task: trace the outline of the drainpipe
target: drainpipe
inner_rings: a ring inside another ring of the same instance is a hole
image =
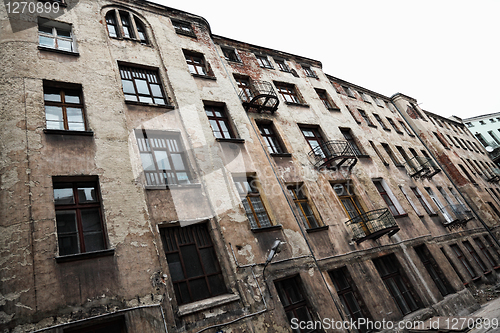
[[[500,243],[486,223],[482,219],[467,199],[458,188],[444,167],[440,168],[444,173],[450,182],[465,202],[473,212],[478,220],[482,225],[495,242],[499,248],[500,247]],[[430,154],[437,165],[441,165],[433,153],[429,148],[424,142],[418,133],[412,125],[406,118],[403,114],[401,110],[400,110],[391,99],[391,104],[395,107],[409,127],[410,127],[422,144]]]

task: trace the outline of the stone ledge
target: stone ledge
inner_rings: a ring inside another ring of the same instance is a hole
[[[226,294],[207,299],[179,306],[178,313],[177,311],[178,316],[183,316],[211,308],[226,304],[232,302],[241,300],[240,299],[239,295],[231,294]]]

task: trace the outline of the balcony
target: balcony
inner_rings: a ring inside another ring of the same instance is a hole
[[[444,226],[450,230],[460,228],[466,225],[466,223],[475,218],[472,212],[467,206],[460,204],[455,205],[449,205],[444,207],[440,209],[440,213],[445,220]]]
[[[255,111],[260,113],[264,112],[268,112],[272,114],[277,110],[279,104],[279,100],[275,92],[271,83],[264,81],[251,81],[248,85],[243,88],[240,88],[240,92],[239,97],[246,111]]]
[[[380,209],[371,211],[358,216],[346,222],[347,225],[352,229],[353,235],[353,240],[358,244],[366,240],[371,239],[375,240],[386,234],[390,237],[399,231],[400,229],[390,211],[386,208]]]
[[[405,162],[405,166],[408,173],[412,178],[424,178],[431,179],[435,175],[441,171],[436,164],[433,159],[426,157],[417,156]]]
[[[485,174],[488,182],[492,183],[496,183],[500,181],[500,169],[496,168],[489,170],[488,174]]]
[[[328,141],[316,147],[308,153],[308,158],[315,168],[320,169],[324,168],[333,169],[337,169],[343,166],[351,170],[357,162],[357,157],[351,145],[346,141]]]

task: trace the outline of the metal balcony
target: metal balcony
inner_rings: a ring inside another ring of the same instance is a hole
[[[421,178],[426,178],[431,179],[435,175],[441,171],[436,164],[433,159],[426,157],[417,156],[404,163],[410,177]]]
[[[390,237],[399,231],[400,229],[390,211],[386,208],[380,209],[371,211],[358,216],[346,222],[346,223],[351,229],[353,233],[353,239],[358,244],[366,240],[371,239],[375,240],[386,234]]]
[[[446,222],[442,224],[450,230],[460,228],[466,225],[467,222],[475,218],[471,210],[467,206],[460,204],[450,205],[444,207],[440,209],[440,213],[443,217]]]
[[[344,166],[351,170],[357,162],[357,157],[350,143],[346,141],[328,141],[316,147],[308,153],[308,158],[315,168],[319,169],[323,168],[334,169]]]
[[[273,88],[272,84],[268,82],[264,81],[252,81],[244,88],[240,88],[241,90],[239,96],[246,111],[267,112],[273,114],[277,109],[279,104],[279,100],[276,93]]]
[[[486,175],[487,179],[488,182],[495,183],[500,181],[500,169],[496,168],[492,168],[494,169],[490,169],[489,173]]]

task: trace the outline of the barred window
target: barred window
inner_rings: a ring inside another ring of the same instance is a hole
[[[225,285],[222,273],[210,235],[207,224],[200,224],[183,227],[176,227],[162,228],[160,231],[163,243],[165,253],[169,268],[170,274],[178,304],[185,304],[227,293],[227,289]]]
[[[185,184],[191,182],[191,177],[187,165],[184,150],[177,134],[155,131],[143,131],[137,130],[136,134],[139,150],[147,185],[158,185],[163,186],[171,184]]]
[[[126,101],[130,101],[150,104],[167,105],[166,97],[159,79],[158,72],[155,70],[151,70],[120,65],[120,73],[122,82],[122,86]]]

